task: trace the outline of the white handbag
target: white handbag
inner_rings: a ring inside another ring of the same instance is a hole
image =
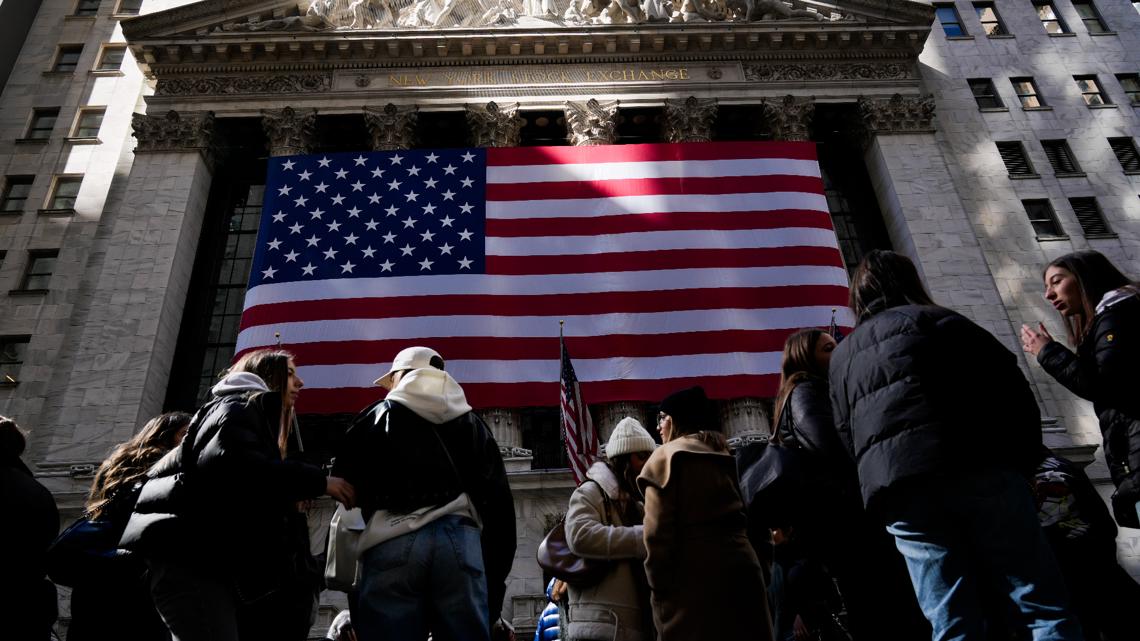
[[[339,504],[330,522],[326,565],[324,575],[327,588],[347,592],[356,588],[359,578],[359,540],[366,527],[360,508],[348,510]]]

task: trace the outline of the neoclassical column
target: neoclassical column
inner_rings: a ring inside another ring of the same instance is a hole
[[[649,404],[635,401],[620,401],[600,405],[598,409],[599,419],[595,426],[598,432],[600,444],[604,445],[609,439],[618,422],[627,417],[636,418],[651,434],[655,429],[655,424],[649,423]]]
[[[366,125],[372,138],[372,149],[376,151],[389,151],[401,149],[410,149],[415,143],[415,130],[418,114],[418,108],[413,105],[397,105],[390,103],[381,108],[364,107],[364,117]]]
[[[520,131],[525,122],[518,114],[518,103],[499,105],[493,101],[483,105],[465,105],[466,116],[471,135],[473,145],[479,147],[511,147],[520,145]]]
[[[529,450],[522,448],[521,412],[515,409],[492,408],[480,411],[479,414],[490,429],[499,447],[500,453],[505,460],[524,458],[528,459],[533,458],[533,453]],[[511,468],[522,469],[529,469],[529,460],[521,468],[512,465]]]
[[[811,100],[798,100],[793,95],[788,95],[776,103],[765,101],[761,103],[762,112],[769,125],[776,140],[787,141],[810,141],[810,127],[814,115],[815,105]]]
[[[667,142],[709,142],[712,137],[712,129],[717,113],[717,101],[713,99],[701,99],[691,96],[683,100],[666,100],[664,105],[665,123],[665,137]]]
[[[921,134],[934,132],[935,102],[933,96],[906,97],[896,94],[888,99],[872,99],[860,98],[857,104],[860,116],[868,136],[898,134]]]
[[[722,428],[726,436],[731,439],[738,439],[744,443],[765,439],[771,434],[771,421],[768,404],[765,400],[758,398],[740,398],[724,401],[719,404],[719,409]]]
[[[200,112],[182,113],[172,110],[162,115],[132,114],[132,130],[137,143],[134,151],[135,155],[173,152],[177,153],[194,152],[199,153],[212,170],[215,158],[216,146],[214,137],[215,127],[214,112]]]
[[[268,140],[269,153],[271,157],[305,154],[311,150],[315,139],[316,109],[295,110],[291,106],[277,110],[262,110],[262,124]]]
[[[569,140],[573,146],[607,145],[616,142],[616,133],[618,106],[617,101],[609,101],[601,103],[595,99],[591,99],[586,102],[564,102],[564,108]]]

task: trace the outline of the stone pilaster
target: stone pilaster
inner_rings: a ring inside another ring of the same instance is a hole
[[[372,138],[372,149],[376,151],[390,151],[411,148],[415,143],[415,127],[418,115],[418,108],[413,105],[397,105],[390,103],[381,108],[364,107],[364,117],[366,125]]]
[[[278,110],[262,110],[262,124],[268,140],[269,153],[271,157],[305,154],[311,150],[315,137],[316,109],[294,110],[291,106]]]
[[[647,403],[628,401],[622,401],[600,405],[598,409],[598,420],[595,426],[599,435],[599,441],[602,446],[607,442],[618,422],[628,416],[637,419],[651,434],[655,428],[655,425],[647,423],[648,407]]]
[[[814,114],[815,106],[812,101],[800,101],[791,95],[787,95],[778,102],[774,103],[766,101],[762,102],[761,107],[765,118],[776,140],[787,141],[810,141],[810,128]]]
[[[717,114],[717,101],[713,99],[701,99],[691,96],[683,100],[666,100],[664,105],[665,119],[665,137],[668,142],[707,142],[711,140],[713,124]]]
[[[607,145],[616,142],[616,133],[618,104],[615,100],[602,103],[593,98],[584,103],[574,102],[564,102],[564,110],[568,132],[568,138],[573,146]]]
[[[133,134],[137,141],[135,154],[151,154],[155,153],[193,151],[200,153],[207,164],[213,166],[216,146],[214,137],[215,119],[213,112],[194,112],[182,113],[172,110],[163,115],[133,114],[132,119]]]
[[[720,418],[723,431],[728,438],[734,440],[734,445],[738,441],[743,444],[757,440],[767,439],[771,432],[771,422],[769,406],[762,398],[740,398],[724,401],[719,404]]]
[[[492,101],[483,106],[477,105],[465,105],[466,115],[473,145],[480,147],[511,147],[520,145],[520,132],[525,121],[518,113],[518,103],[499,105]]]

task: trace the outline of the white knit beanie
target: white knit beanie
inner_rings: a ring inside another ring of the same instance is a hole
[[[611,458],[624,454],[639,452],[651,452],[657,447],[656,443],[639,421],[631,417],[625,417],[616,426],[606,446],[605,451],[607,458]]]

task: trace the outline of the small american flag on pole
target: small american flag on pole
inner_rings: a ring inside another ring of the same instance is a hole
[[[586,472],[594,460],[598,458],[599,448],[598,434],[595,430],[589,410],[582,399],[580,387],[565,343],[560,334],[561,354],[560,395],[560,410],[563,435],[571,470],[578,485],[586,479]]]
[[[700,383],[713,399],[775,395],[783,341],[796,328],[827,326],[833,308],[839,308],[839,326],[853,326],[846,306],[848,282],[825,197],[814,143],[717,142],[599,146],[413,150],[270,157],[264,205],[236,351],[276,345],[275,332],[296,357],[306,389],[298,404],[302,413],[354,412],[374,401],[380,392],[371,384],[400,349],[419,344],[439,350],[475,408],[549,406],[558,393],[558,339],[551,330],[560,319],[566,319],[565,347],[573,351],[582,392],[593,403],[658,400],[674,390]]]

